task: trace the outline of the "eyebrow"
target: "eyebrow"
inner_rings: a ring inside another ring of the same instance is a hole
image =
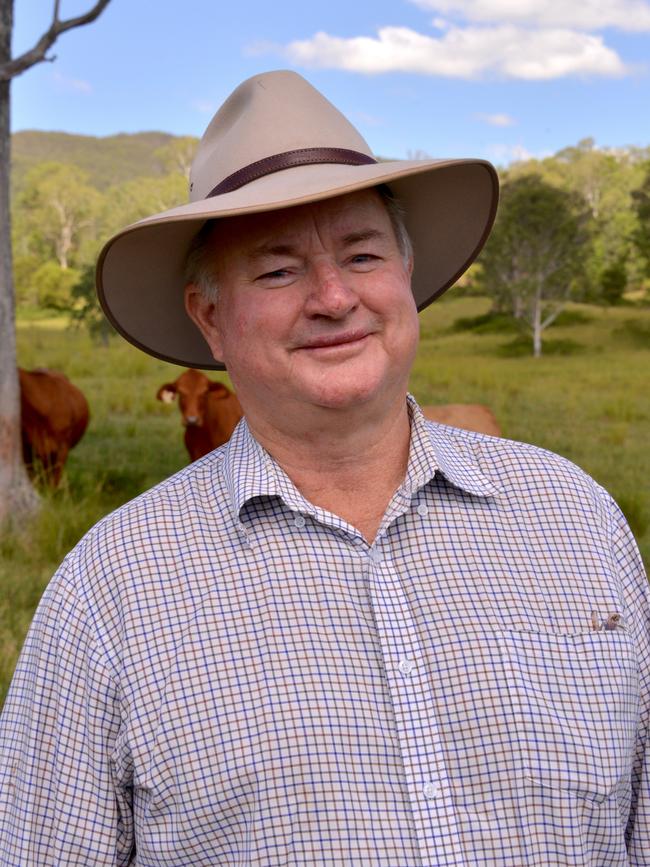
[[[295,255],[296,249],[292,244],[263,244],[254,248],[247,253],[247,259],[252,261],[258,259],[268,256],[274,256]]]
[[[247,258],[252,261],[268,256],[288,256],[297,254],[297,248],[293,245],[289,243],[281,244],[262,244],[254,248],[247,254]],[[371,240],[381,240],[387,238],[387,233],[376,229],[368,229],[352,232],[345,235],[341,238],[341,242],[345,247]]]
[[[354,244],[371,240],[382,240],[388,237],[387,233],[376,229],[367,229],[347,234],[343,237],[342,241],[345,246],[350,246]]]

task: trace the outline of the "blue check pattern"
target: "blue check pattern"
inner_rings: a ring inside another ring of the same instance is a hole
[[[0,724],[0,865],[136,865],[147,867],[357,865],[367,867],[445,867],[453,865],[612,867],[650,864],[650,777],[645,763],[650,667],[648,589],[636,547],[619,510],[604,490],[571,463],[538,448],[427,423],[409,398],[412,434],[407,473],[370,547],[354,526],[306,501],[241,422],[229,443],[101,521],[70,553],[45,592],[21,656]]]

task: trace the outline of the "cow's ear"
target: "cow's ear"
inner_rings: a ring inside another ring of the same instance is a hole
[[[165,403],[172,403],[176,396],[176,386],[172,383],[168,383],[160,387],[156,395],[157,399]]]
[[[220,382],[211,381],[209,388],[209,391],[219,398],[224,398],[228,396],[230,392],[226,386]]]

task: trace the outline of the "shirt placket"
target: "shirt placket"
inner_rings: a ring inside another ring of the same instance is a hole
[[[379,538],[367,553],[370,591],[394,714],[408,792],[423,867],[459,866],[464,864],[458,829],[444,757],[443,743],[436,715],[432,686],[427,675],[425,659],[412,613],[384,537],[383,544]]]

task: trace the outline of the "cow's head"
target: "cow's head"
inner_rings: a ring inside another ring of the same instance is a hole
[[[184,426],[202,426],[204,421],[206,396],[210,393],[219,398],[227,397],[230,393],[226,386],[221,383],[212,381],[200,371],[193,369],[188,369],[172,383],[167,383],[159,388],[156,397],[163,402],[171,404],[177,396]]]

